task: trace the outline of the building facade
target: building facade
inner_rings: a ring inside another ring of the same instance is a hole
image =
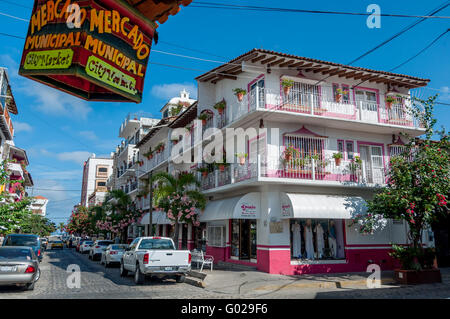
[[[107,191],[107,183],[108,179],[112,173],[113,169],[113,161],[112,154],[110,158],[104,158],[98,157],[94,154],[86,160],[83,165],[83,175],[82,180],[81,199],[80,204],[86,207],[90,207],[90,201],[91,195],[93,195],[94,199],[91,203],[99,203],[104,196]]]
[[[45,218],[46,214],[47,205],[49,201],[48,199],[44,197],[39,195],[32,198],[32,202],[30,206],[30,208],[33,213],[41,216]]]
[[[414,137],[422,135],[424,130],[411,111],[410,90],[427,85],[429,80],[411,76],[361,68],[265,50],[255,49],[198,77],[198,102],[185,109],[167,124],[167,130],[160,129],[145,137],[138,146],[142,155],[163,141],[169,153],[156,160],[154,155],[143,162],[145,172],[165,170],[174,174],[206,167],[206,172],[197,173],[202,189],[208,200],[206,208],[200,215],[200,227],[184,226],[180,229],[180,248],[201,249],[218,261],[248,265],[269,273],[288,274],[365,271],[368,264],[377,263],[384,269],[392,269],[396,262],[388,255],[392,243],[404,244],[408,243],[406,223],[387,219],[385,228],[373,234],[362,235],[353,220],[356,214],[365,212],[365,201],[372,197],[376,188],[385,184],[386,171],[391,157],[399,153],[403,146],[402,133]],[[225,148],[228,165],[213,165],[191,161],[179,163],[171,154],[172,147],[180,143],[184,146],[179,156],[201,154],[213,136],[224,136],[225,143],[230,142],[234,149]],[[153,222],[159,235],[172,235],[173,229],[163,213],[153,212]],[[174,139],[171,133],[175,128],[185,127],[191,133]],[[241,98],[235,95],[235,89],[245,90],[246,95]],[[244,144],[235,143],[236,136],[244,137]],[[150,221],[145,216],[141,224]],[[144,201],[142,208],[150,207]]]

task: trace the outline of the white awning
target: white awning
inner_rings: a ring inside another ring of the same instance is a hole
[[[352,219],[357,214],[366,212],[367,209],[365,200],[360,197],[321,195],[300,194],[292,193],[287,193],[285,194],[281,194],[281,218],[319,218],[328,219]]]
[[[158,211],[154,211],[152,217],[152,224],[170,224],[170,220],[167,217],[166,213],[164,212]],[[148,225],[150,222],[150,213],[146,213],[143,217],[140,223],[140,224],[144,225]]]
[[[218,220],[239,219],[259,219],[260,213],[260,193],[255,192],[249,193],[243,196],[239,196],[225,199],[208,202],[204,211],[205,212],[200,213],[200,221],[203,222]]]

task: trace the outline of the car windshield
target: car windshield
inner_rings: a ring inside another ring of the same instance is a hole
[[[97,244],[101,246],[107,246],[111,244],[113,242],[107,241],[99,241]]]
[[[111,248],[113,250],[125,250],[127,246],[128,245],[112,245]]]
[[[163,250],[174,250],[175,248],[171,240],[167,239],[143,239],[140,244],[138,249],[144,249]]]
[[[51,243],[55,243],[62,244],[62,241],[51,241]]]
[[[7,249],[3,248],[2,250],[0,247],[0,260],[5,259],[18,259],[31,260],[32,258],[31,250],[29,249],[18,248],[16,249]]]
[[[7,240],[6,241],[5,246],[38,246],[38,242],[37,237],[33,236],[8,236]]]
[[[91,245],[94,243],[91,241],[84,241],[84,244]]]

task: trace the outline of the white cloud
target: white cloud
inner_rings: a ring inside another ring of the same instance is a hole
[[[94,133],[96,132],[90,131],[81,131],[80,130],[79,135],[89,140],[98,140],[98,138],[96,134]]]
[[[36,82],[28,82],[26,86],[19,87],[17,90],[30,97],[35,101],[35,108],[45,113],[55,115],[86,119],[88,113],[92,111],[92,108],[85,102],[68,94]]]
[[[197,87],[193,84],[189,82],[183,83],[176,83],[168,84],[154,85],[151,91],[152,95],[161,99],[169,99],[175,97],[180,96],[180,92],[184,89],[190,93],[190,98],[196,99],[197,93]]]
[[[31,132],[33,128],[32,127],[32,126],[28,124],[29,123],[15,121],[13,125],[14,129],[16,133],[21,132]]]
[[[448,86],[445,86],[441,87],[441,89],[442,93],[440,93],[439,100],[445,101],[450,100],[450,87]]]
[[[37,82],[18,76],[19,65],[9,54],[0,55],[0,63],[8,68],[8,73],[11,79],[15,80],[13,91],[16,95],[19,92],[29,97],[33,98],[35,108],[47,114],[85,119],[92,109],[87,102],[68,94]]]
[[[62,161],[71,161],[81,165],[92,155],[90,152],[84,151],[76,151],[72,152],[65,152],[57,154],[57,158]]]

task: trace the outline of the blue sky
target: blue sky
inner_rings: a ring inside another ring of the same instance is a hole
[[[77,99],[19,76],[17,72],[24,40],[1,36],[0,65],[8,68],[19,112],[13,119],[16,131],[15,136],[16,145],[27,150],[30,162],[29,168],[35,183],[34,194],[49,197],[48,216],[56,222],[64,221],[70,214],[73,205],[79,202],[83,161],[92,153],[99,155],[109,154],[119,142],[118,129],[128,112],[146,111],[160,118],[159,110],[166,100],[185,88],[196,98],[196,85],[193,78],[219,64],[172,56],[152,51],[150,62],[176,65],[199,70],[194,71],[150,65],[146,74],[144,96],[142,104],[126,103],[92,103]],[[347,63],[416,20],[404,18],[381,18],[381,29],[369,29],[366,25],[366,18],[361,16],[343,16],[222,10],[187,7],[158,28],[160,43],[152,49],[220,61],[227,61],[253,48],[261,48],[341,63]],[[450,26],[448,19],[429,19],[358,62],[354,65],[376,69],[388,70],[412,56]],[[423,15],[442,4],[444,0],[421,1],[417,0],[379,1],[354,0],[350,1],[284,1],[264,0],[242,1],[232,0],[225,3],[318,10],[365,12],[368,4],[377,3],[384,13]],[[432,79],[428,87],[439,90],[419,89],[418,95],[424,97],[437,93],[441,94],[440,101],[450,102],[450,32],[424,54],[397,70],[396,72]],[[27,9],[0,0],[0,21],[2,32],[25,37],[29,23],[1,15],[8,14],[29,20],[33,0],[13,0]],[[440,126],[450,122],[450,107],[436,105],[436,113]],[[437,15],[450,16],[450,6]],[[170,44],[210,53],[190,51]]]

